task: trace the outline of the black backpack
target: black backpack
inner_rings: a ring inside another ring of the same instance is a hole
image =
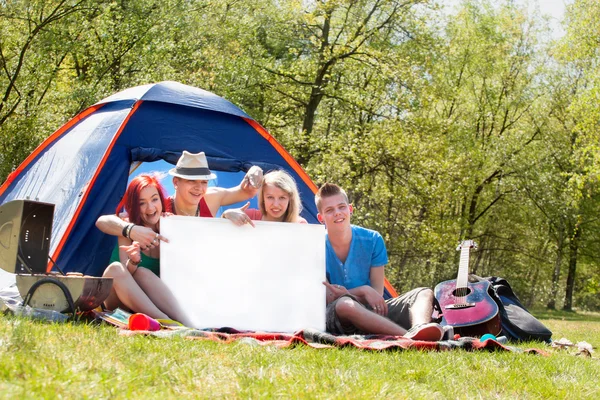
[[[490,295],[498,305],[501,322],[502,335],[513,341],[534,341],[551,342],[552,332],[531,314],[521,303],[509,284],[504,278],[496,277],[490,277],[482,278],[472,275],[471,277],[479,281],[486,280],[490,282],[490,287],[488,291]]]

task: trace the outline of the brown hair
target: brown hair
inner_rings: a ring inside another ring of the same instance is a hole
[[[340,194],[342,194],[346,202],[346,203],[350,204],[349,203],[348,197],[346,193],[342,188],[335,184],[331,183],[326,183],[321,186],[315,195],[315,201],[318,211],[321,212],[321,203],[323,198],[331,197]]]

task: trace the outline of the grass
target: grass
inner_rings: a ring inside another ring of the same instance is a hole
[[[353,349],[314,349],[304,346],[282,349],[240,343],[224,344],[207,341],[189,341],[181,338],[163,339],[148,337],[120,337],[112,326],[80,323],[46,324],[8,316],[0,316],[0,398],[212,398],[216,397],[237,398],[277,397],[286,398],[424,398],[431,399],[464,398],[600,398],[598,379],[600,372],[599,359],[595,352],[593,358],[574,356],[575,351],[558,351],[537,343],[519,344],[519,348],[536,347],[548,350],[550,357],[508,352],[467,352],[462,350],[443,352],[398,351],[372,352]],[[574,342],[586,341],[597,347],[600,343],[600,314],[552,312],[535,312],[552,331],[556,340],[565,337]]]

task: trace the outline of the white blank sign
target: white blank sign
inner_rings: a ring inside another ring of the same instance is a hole
[[[322,283],[325,279],[325,228],[319,225],[254,221],[256,226],[245,225],[240,227],[225,219],[170,216],[160,220],[161,235],[167,237],[170,243],[161,243],[161,278],[174,294],[195,328],[212,328],[229,327],[241,330],[292,332],[309,327],[325,331],[325,287]]]

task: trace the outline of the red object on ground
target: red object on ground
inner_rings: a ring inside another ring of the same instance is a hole
[[[138,330],[145,331],[157,331],[161,329],[160,323],[156,320],[144,314],[140,313],[137,313],[130,316],[128,322],[130,330],[134,331]]]

